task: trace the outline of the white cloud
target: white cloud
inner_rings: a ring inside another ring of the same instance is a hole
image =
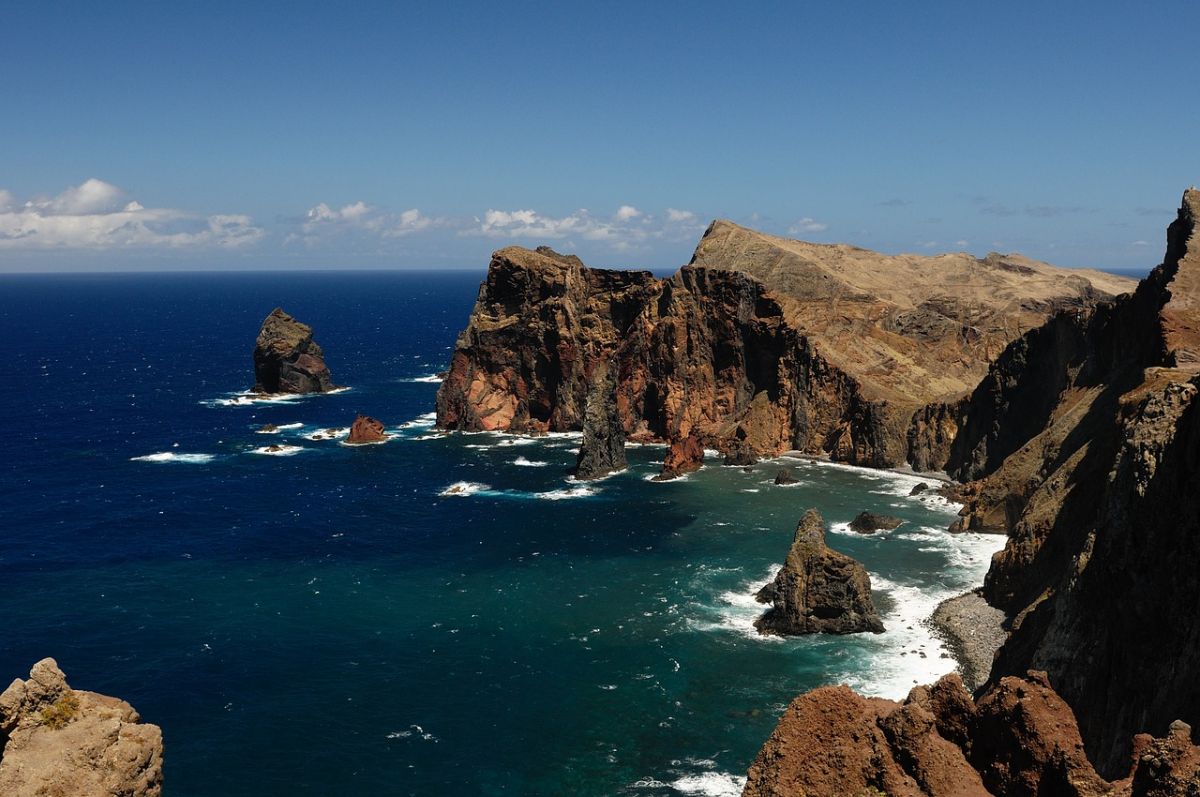
[[[254,243],[263,237],[263,230],[253,224],[250,216],[230,214],[203,216],[174,209],[145,207],[134,200],[126,200],[124,192],[114,185],[92,178],[51,198],[35,198],[20,205],[9,191],[0,190],[0,248],[71,248],[100,249],[124,247],[198,247],[211,246],[236,247]]]
[[[637,218],[642,215],[638,209],[629,205],[623,205],[617,209],[615,216],[618,221],[629,221]]]
[[[954,242],[954,245],[960,247],[964,248],[970,246],[970,241],[963,239],[961,239]]]
[[[395,214],[382,211],[362,201],[357,202],[335,209],[323,202],[307,210],[302,226],[303,235],[298,237],[311,245],[326,235],[335,235],[350,230],[364,231],[385,238],[401,237],[443,224],[445,220],[432,218],[415,208]],[[297,236],[289,236],[289,240],[296,240]]]
[[[680,240],[693,237],[701,228],[693,212],[668,209],[664,218],[645,213],[629,205],[623,205],[610,217],[596,216],[584,208],[560,217],[546,215],[531,209],[505,210],[488,209],[481,218],[475,218],[473,224],[459,232],[459,236],[480,236],[496,238],[543,240],[577,239],[602,243],[617,251],[626,251],[655,240]]]
[[[1149,246],[1149,242],[1145,240],[1136,240],[1131,243],[1132,246],[1139,247]]]
[[[678,223],[695,222],[696,216],[692,211],[680,210],[673,208],[666,208],[667,222]]]
[[[828,225],[818,221],[810,217],[804,217],[796,221],[788,230],[788,234],[797,235],[808,233],[820,232],[826,230]]]

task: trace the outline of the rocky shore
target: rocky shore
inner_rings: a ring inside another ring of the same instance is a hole
[[[1005,619],[1004,612],[988,604],[982,595],[982,590],[973,590],[940,603],[928,621],[935,633],[943,639],[957,663],[964,684],[968,690],[974,691],[984,684],[991,670],[995,655],[1008,636],[1002,625]]]

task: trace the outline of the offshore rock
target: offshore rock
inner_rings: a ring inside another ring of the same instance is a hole
[[[871,513],[867,511],[862,511],[849,523],[849,528],[857,533],[870,534],[880,530],[891,530],[900,526],[905,521],[894,516]]]
[[[141,723],[138,713],[126,702],[90,692],[70,688],[55,661],[47,657],[33,666],[28,680],[15,679],[0,695],[0,793],[9,797],[30,797],[46,795],[70,795],[74,797],[159,797],[162,792],[163,737],[158,726]]]
[[[665,456],[663,467],[660,473],[653,478],[657,481],[663,481],[670,480],[697,470],[702,466],[704,457],[704,447],[699,437],[693,434],[672,442]]]
[[[839,797],[885,793],[891,797],[1151,797],[1192,797],[1200,775],[1200,750],[1190,742],[1188,726],[1174,722],[1166,739],[1157,740],[1147,735],[1138,736],[1138,756],[1121,780],[1110,782],[1101,777],[1089,762],[1071,708],[1055,693],[1044,673],[1030,672],[1021,677],[1006,677],[975,701],[956,675],[947,675],[932,686],[916,686],[902,703],[857,695],[846,686],[821,687],[794,700],[749,769],[744,797]]]
[[[1130,281],[1094,272],[1062,270],[1014,256],[890,257],[851,247],[808,244],[765,235],[719,220],[706,231],[689,265],[662,281],[647,272],[588,269],[577,258],[543,247],[534,252],[514,246],[495,252],[469,323],[461,334],[437,400],[438,423],[442,428],[473,430],[563,431],[582,430],[591,357],[610,351],[619,376],[616,402],[624,433],[638,440],[679,441],[694,433],[736,461],[797,450],[862,465],[897,466],[912,461],[929,470],[942,467],[959,422],[959,400],[983,377],[989,361],[1010,342],[1060,309],[1085,309],[1130,287]]]
[[[869,576],[861,563],[826,546],[824,521],[816,509],[809,509],[800,521],[785,562],[774,580],[759,591],[756,598],[759,602],[772,604],[772,608],[754,623],[756,628],[762,634],[793,635],[816,633],[848,634],[867,631],[879,633],[885,628],[871,600]]]
[[[360,445],[384,442],[389,439],[382,422],[372,417],[359,414],[351,426],[346,442],[351,445]]]
[[[799,481],[795,476],[793,470],[790,468],[784,468],[778,471],[774,479],[774,485],[789,485],[798,483]]]
[[[279,393],[298,394],[327,392],[335,389],[320,346],[314,342],[311,327],[298,321],[279,308],[275,308],[265,319],[258,335],[253,355],[255,374],[254,392],[272,394]]]
[[[604,360],[596,365],[591,376],[591,388],[588,394],[583,427],[583,436],[574,473],[577,480],[591,480],[626,469],[625,435],[616,405],[617,378],[615,370]]]

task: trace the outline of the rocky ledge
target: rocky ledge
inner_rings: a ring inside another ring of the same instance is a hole
[[[335,389],[322,349],[313,339],[312,327],[298,321],[279,308],[275,308],[264,320],[257,338],[253,356],[255,376],[254,392],[270,394],[282,393],[289,394],[322,393]]]
[[[54,660],[47,658],[34,665],[27,680],[15,679],[0,697],[0,793],[9,797],[60,795],[75,797],[159,797],[162,792],[163,741],[159,727],[141,722],[138,714],[127,702],[91,692],[72,689]]]
[[[862,511],[849,523],[849,528],[857,533],[870,534],[880,530],[892,530],[899,527],[904,521],[900,518],[893,516]]]
[[[846,634],[868,631],[878,633],[884,630],[882,621],[871,600],[870,579],[864,567],[852,558],[831,549],[826,545],[824,520],[815,509],[809,509],[800,520],[784,564],[774,579],[757,593],[756,599],[761,603],[771,604],[771,609],[755,622],[755,626],[762,634],[795,635],[814,633]]]
[[[1157,797],[1193,795],[1200,784],[1200,749],[1191,744],[1189,725],[1174,722],[1161,740],[1143,734],[1136,740],[1137,754],[1123,778],[1109,782],[1100,776],[1087,758],[1072,709],[1054,691],[1044,673],[1034,671],[1004,678],[975,700],[956,675],[945,676],[934,685],[915,687],[904,702],[862,697],[845,686],[820,687],[794,700],[751,766],[743,797],[839,797],[886,794],[890,797]]]

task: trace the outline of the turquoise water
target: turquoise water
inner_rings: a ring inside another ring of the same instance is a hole
[[[165,731],[168,794],[546,794],[617,795],[736,794],[745,770],[788,699],[816,685],[844,681],[873,694],[897,696],[953,667],[922,622],[939,600],[978,584],[999,538],[944,533],[956,508],[933,496],[907,497],[916,478],[785,458],[747,470],[710,465],[679,482],[650,483],[664,449],[633,446],[630,471],[584,487],[567,480],[578,438],[439,433],[431,421],[436,381],[473,300],[480,275],[312,274],[10,278],[0,296],[0,332],[19,342],[4,393],[0,611],[6,619],[0,676],[21,676],[38,657],[55,656],[75,686],[123,696]],[[753,592],[774,575],[800,514],[814,505],[834,526],[828,541],[868,566],[888,631],[884,634],[780,640],[755,635]],[[262,405],[236,395],[252,381],[249,354],[258,323],[276,303],[314,325],[342,393]],[[354,448],[309,437],[325,427],[345,427],[359,410],[383,419],[395,437],[384,445]],[[904,517],[901,528],[867,537],[846,531],[845,523],[864,508]],[[771,481],[780,466],[794,467],[801,484],[778,488]],[[296,448],[283,456],[255,452],[270,443]],[[255,432],[267,422],[288,426],[275,436]]]

